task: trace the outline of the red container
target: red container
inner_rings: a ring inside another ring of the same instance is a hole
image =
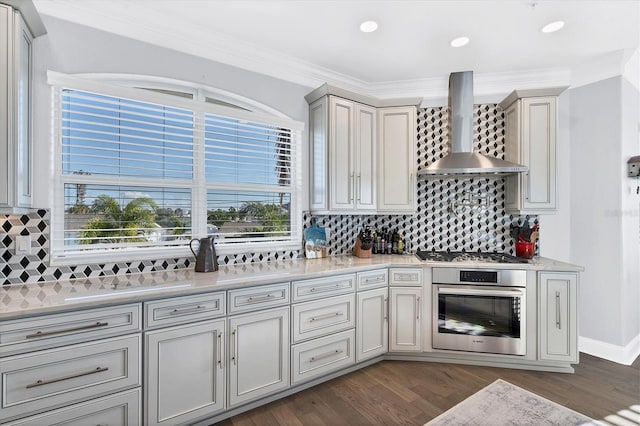
[[[516,256],[521,258],[530,259],[534,257],[535,246],[534,242],[522,241],[515,241]]]

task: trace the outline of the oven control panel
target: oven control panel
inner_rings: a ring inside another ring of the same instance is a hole
[[[439,284],[479,285],[487,285],[513,287],[526,287],[526,276],[527,272],[525,270],[509,269],[504,269],[464,268],[434,267],[432,271],[432,284]]]
[[[460,282],[483,283],[498,283],[498,271],[490,271],[468,270],[460,270]]]

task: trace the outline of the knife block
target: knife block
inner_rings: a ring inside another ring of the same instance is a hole
[[[360,258],[370,258],[372,254],[372,252],[371,248],[367,249],[362,249],[361,245],[361,241],[360,237],[357,237],[355,247],[353,251],[353,256]]]

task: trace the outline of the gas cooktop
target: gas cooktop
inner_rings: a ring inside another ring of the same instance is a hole
[[[510,264],[525,263],[529,262],[525,259],[520,258],[510,255],[501,253],[479,252],[460,252],[438,251],[430,251],[416,250],[416,256],[422,260],[446,262],[462,262],[469,261],[493,263],[506,263]]]

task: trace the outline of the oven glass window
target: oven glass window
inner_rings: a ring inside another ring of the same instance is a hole
[[[438,333],[520,338],[521,304],[521,297],[476,296],[442,294],[438,296]]]

